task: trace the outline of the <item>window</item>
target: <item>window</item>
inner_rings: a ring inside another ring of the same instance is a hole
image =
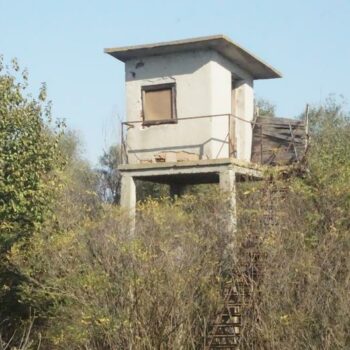
[[[147,125],[167,123],[176,123],[175,93],[175,84],[164,84],[160,85],[145,86],[142,88],[143,118],[144,124]]]

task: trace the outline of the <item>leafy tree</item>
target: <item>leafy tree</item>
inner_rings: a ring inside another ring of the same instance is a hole
[[[0,56],[0,283],[1,287],[0,294],[0,323],[3,328],[7,315],[13,315],[10,323],[16,322],[16,317],[25,312],[27,307],[18,303],[18,286],[23,279],[20,270],[14,269],[7,259],[7,255],[16,242],[26,242],[36,232],[40,231],[48,217],[52,215],[51,207],[58,182],[57,170],[63,165],[63,161],[58,151],[58,144],[61,125],[55,130],[50,128],[51,119],[50,104],[46,104],[46,85],[42,85],[38,98],[34,98],[27,94],[28,84],[28,75],[26,71],[21,71],[16,61],[12,61],[11,67],[5,66]]]
[[[112,145],[108,150],[104,152],[100,159],[100,168],[97,170],[100,175],[100,180],[99,191],[102,198],[106,201],[114,204],[118,204],[120,200],[121,180],[121,176],[118,170],[118,167],[121,163],[121,149],[119,145]]]
[[[275,117],[275,112],[276,106],[269,101],[265,99],[261,98],[257,98],[255,102],[255,107],[258,112],[259,116],[262,116]]]
[[[0,122],[0,201],[1,205],[0,214],[1,229],[0,242],[0,248],[2,253],[6,252],[17,240],[28,236],[43,223],[48,211],[54,177],[50,176],[58,163],[57,145],[58,141],[57,137],[45,124],[44,120],[50,121],[50,105],[44,106],[46,91],[45,85],[43,85],[38,100],[25,96],[25,91],[27,87],[27,78],[26,71],[22,72],[22,82],[16,82],[16,78],[8,72],[3,73],[2,67],[0,79],[0,111],[1,115]],[[14,71],[19,71],[18,66],[13,62]]]
[[[55,213],[57,224],[59,231],[63,231],[81,224],[83,220],[93,217],[98,214],[101,201],[98,195],[98,191],[100,184],[100,178],[98,172],[93,169],[87,160],[84,160],[81,149],[81,142],[76,132],[67,129],[60,139],[58,147],[61,154],[63,154],[66,160],[66,164],[60,173],[61,186],[56,196],[53,208]]]
[[[344,193],[345,186],[350,183],[350,113],[345,110],[346,105],[344,100],[338,100],[333,96],[329,96],[325,103],[320,106],[311,108],[310,113],[310,145],[309,158],[310,173],[309,184],[317,187],[319,191],[319,195],[332,193],[336,195],[338,202],[343,195],[342,204],[345,204],[349,199],[348,193]],[[345,211],[349,208],[344,207]]]

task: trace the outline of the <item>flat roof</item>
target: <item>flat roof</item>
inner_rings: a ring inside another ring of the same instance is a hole
[[[211,49],[216,51],[229,60],[233,62],[243,69],[251,74],[254,79],[269,79],[283,77],[280,72],[237,44],[227,37],[223,35],[214,35],[212,36],[200,37],[174,41],[164,42],[142,45],[110,48],[106,48],[104,52],[109,54],[121,61],[125,62],[130,59],[161,55],[179,52],[183,52],[197,50]]]

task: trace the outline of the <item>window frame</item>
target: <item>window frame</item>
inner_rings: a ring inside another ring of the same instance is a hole
[[[142,121],[144,126],[158,125],[163,124],[174,124],[178,122],[177,120],[176,97],[176,83],[165,83],[163,84],[146,85],[141,87],[142,110]],[[154,91],[169,90],[167,89],[171,90],[171,113],[172,117],[171,119],[153,120],[145,120],[145,108],[146,98],[145,96],[147,92]]]

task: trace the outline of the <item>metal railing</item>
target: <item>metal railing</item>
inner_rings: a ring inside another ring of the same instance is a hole
[[[184,122],[192,120],[200,119],[217,118],[221,117],[227,119],[227,131],[228,131],[224,140],[215,140],[220,141],[222,145],[216,157],[217,159],[221,152],[224,144],[228,144],[229,148],[229,156],[233,156],[236,152],[232,134],[231,129],[233,125],[232,120],[233,118],[247,123],[252,124],[252,122],[231,114],[215,114],[211,115],[206,115],[194,116],[178,118],[174,119],[174,125],[179,124],[179,122]],[[125,127],[133,128],[137,125],[141,124],[144,128],[148,128],[154,126],[166,124],[162,121],[158,121],[156,120],[152,121],[152,124],[146,123],[142,120],[136,120],[132,121],[121,122],[121,134],[122,156],[122,164],[128,164],[128,155],[132,148],[128,144],[126,138]],[[192,147],[199,146],[203,147],[205,143],[198,145],[191,145]],[[132,151],[136,158],[138,158],[137,153]],[[169,147],[169,151],[170,149],[173,147]]]
[[[277,121],[285,118],[275,118],[271,116],[271,122],[267,122],[259,123],[258,120],[259,116],[255,115],[252,121],[247,120],[241,117],[231,114],[223,114],[203,115],[177,118],[173,120],[174,125],[179,124],[179,122],[184,122],[198,119],[219,118],[219,117],[227,119],[227,132],[226,136],[223,140],[215,139],[210,140],[198,145],[198,144],[191,145],[192,148],[198,146],[203,148],[206,143],[214,140],[223,143],[216,156],[218,158],[225,144],[228,144],[228,157],[236,157],[235,128],[235,120],[250,124],[253,132],[256,127],[260,130],[260,136],[261,158],[260,163],[262,163],[263,144],[262,142],[264,130],[270,126],[275,126],[282,123]],[[136,120],[132,121],[126,121],[121,123],[121,136],[122,158],[122,163],[127,165],[129,161],[128,156],[130,151],[131,152],[139,159],[136,152],[127,144],[125,128],[133,128],[137,125],[141,125],[145,128],[164,124],[164,121],[158,120],[152,121],[152,124],[143,122],[145,120]],[[305,128],[305,152],[308,146],[309,137],[308,128],[308,117],[309,111],[307,106],[305,113],[305,117],[304,121],[298,121],[299,125],[303,125]],[[296,153],[296,157],[299,161],[301,156],[297,154],[293,129],[292,125],[288,124],[291,136],[291,145]],[[163,148],[171,150],[172,147],[168,147]]]

